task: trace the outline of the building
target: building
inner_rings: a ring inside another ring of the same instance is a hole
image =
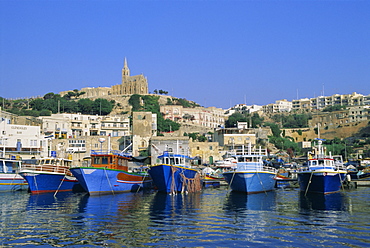
[[[370,97],[354,92],[354,93],[345,95],[335,94],[331,96],[320,96],[313,98],[308,99],[308,98],[301,99],[292,101],[292,110],[303,110],[308,111],[317,110],[321,110],[327,107],[337,105],[356,106],[369,105],[370,101],[369,102]]]
[[[144,75],[140,75],[130,76],[130,70],[128,67],[126,57],[124,61],[124,66],[122,69],[122,83],[117,85],[113,85],[112,87],[87,87],[83,88],[78,92],[86,92],[79,97],[82,98],[92,98],[103,97],[113,95],[126,95],[139,94],[143,95],[144,94],[148,94],[148,84],[147,79]],[[59,93],[62,96],[67,95],[69,91],[63,91]]]
[[[10,124],[3,120],[0,124],[0,141],[1,153],[0,157],[9,158],[13,158],[17,157],[28,158],[35,156],[46,156],[49,154],[48,145],[48,139],[41,135],[40,128],[39,126],[35,126],[21,125]]]
[[[112,86],[112,95],[121,95],[144,94],[148,94],[148,86],[147,79],[142,75],[130,76],[130,71],[127,65],[127,61],[125,57],[124,64],[124,66],[122,70],[122,84]]]
[[[257,105],[249,105],[249,106],[245,104],[238,104],[230,108],[225,111],[225,116],[229,116],[237,112],[243,114],[250,114],[255,112],[259,112],[263,110],[263,106]]]
[[[76,138],[86,136],[109,136],[114,137],[130,135],[131,134],[130,127],[130,120],[128,115],[106,116],[90,115],[74,114],[70,114],[64,113],[62,114],[53,114],[50,116],[43,116],[39,117],[42,121],[42,132],[47,136],[52,135],[56,138]]]
[[[165,119],[169,119],[176,122],[183,124],[189,124],[212,129],[217,128],[220,126],[224,126],[225,122],[225,117],[224,110],[219,108],[211,107],[205,108],[201,107],[189,108],[185,108],[180,105],[160,105],[160,111]]]
[[[292,102],[290,102],[285,99],[281,100],[279,100],[274,103],[263,106],[263,112],[266,113],[275,113],[286,112],[290,112],[292,109]]]
[[[348,110],[348,114],[350,118],[350,122],[355,122],[366,121],[370,119],[370,105],[366,105],[368,106],[357,106],[349,107]]]
[[[255,147],[257,139],[255,129],[251,129],[227,128],[221,128],[215,130],[213,141],[218,142],[219,146],[222,146],[227,150],[241,149],[244,145],[245,147],[250,144]]]
[[[132,133],[133,135],[132,140],[132,144],[133,156],[139,156],[141,151],[147,151],[150,144],[150,138],[157,136],[157,115],[150,112],[133,112],[132,119],[133,126]]]

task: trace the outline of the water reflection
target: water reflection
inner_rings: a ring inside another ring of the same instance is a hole
[[[155,220],[168,218],[172,218],[178,216],[186,214],[195,209],[199,209],[201,201],[201,194],[200,192],[188,194],[181,194],[171,195],[160,192],[157,192],[154,197],[151,207],[151,218]]]
[[[346,211],[347,207],[345,203],[345,198],[343,194],[341,193],[326,194],[326,195],[322,194],[308,193],[305,196],[305,192],[300,192],[299,199],[299,205],[301,209],[306,210],[321,210],[342,211]]]
[[[249,195],[241,192],[237,192],[231,191],[226,198],[225,207],[226,210],[238,212],[248,210],[263,210],[267,211],[275,209],[276,203],[276,192],[274,191],[264,193],[256,194],[251,194]]]
[[[80,215],[75,220],[75,225],[80,227],[81,230],[88,230],[89,241],[84,244],[101,244],[108,247],[114,243],[120,246],[141,246],[143,242],[147,242],[151,235],[148,231],[149,224],[148,213],[148,203],[152,198],[152,194],[148,194],[141,192],[137,193],[125,193],[113,195],[106,195],[92,196],[86,195],[80,199],[79,210]]]
[[[69,192],[60,192],[54,196],[54,193],[36,194],[30,194],[29,197],[29,201],[27,207],[30,210],[52,210],[50,209],[58,210],[64,205],[69,205],[71,199],[73,204],[77,203],[76,202],[75,196]]]

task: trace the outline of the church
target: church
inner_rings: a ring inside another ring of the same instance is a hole
[[[128,67],[126,57],[124,61],[124,66],[122,70],[122,84],[112,86],[112,89],[111,94],[114,95],[123,95],[142,94],[148,94],[148,86],[147,79],[142,75],[130,76],[130,71]]]
[[[148,83],[146,78],[143,74],[139,75],[132,76],[131,77],[126,58],[124,60],[124,65],[122,69],[122,83],[117,85],[113,85],[112,87],[86,87],[81,89],[80,92],[86,92],[79,98],[85,98],[100,97],[109,95],[114,96],[119,95],[123,95],[142,94],[140,95],[148,94]],[[58,93],[62,96],[66,95],[70,91],[65,91]]]

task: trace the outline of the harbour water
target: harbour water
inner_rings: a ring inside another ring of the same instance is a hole
[[[201,192],[184,195],[169,195],[153,192],[126,193],[117,195],[91,196],[84,193],[59,193],[55,196],[51,194],[30,195],[26,192],[18,192],[0,193],[1,214],[0,219],[0,247],[175,247],[328,247],[370,247],[370,187],[362,187],[324,196],[312,195],[303,196],[297,189],[279,190],[265,194],[248,195],[231,192],[225,187],[215,189],[206,189]]]

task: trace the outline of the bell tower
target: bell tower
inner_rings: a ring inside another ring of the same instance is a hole
[[[124,66],[122,70],[122,83],[123,83],[127,80],[124,80],[128,77],[130,77],[130,71],[127,65],[127,60],[125,57],[124,62]]]

